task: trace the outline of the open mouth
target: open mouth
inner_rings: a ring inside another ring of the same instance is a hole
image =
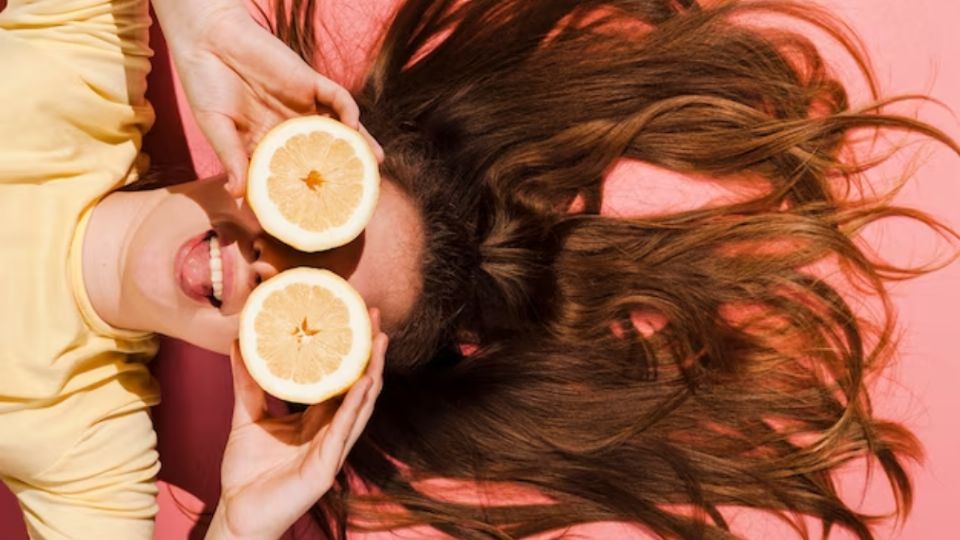
[[[181,290],[189,297],[195,300],[208,303],[218,309],[223,306],[224,294],[224,272],[223,253],[221,249],[220,241],[216,231],[210,230],[189,240],[183,244],[177,254],[175,264],[175,273]]]

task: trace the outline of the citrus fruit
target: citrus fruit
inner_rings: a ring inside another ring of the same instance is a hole
[[[247,199],[264,230],[285,243],[304,252],[321,251],[346,244],[358,236],[368,223],[378,201],[380,180],[377,160],[364,137],[358,132],[331,118],[320,116],[306,116],[287,120],[269,131],[259,143],[251,158],[248,174]]]
[[[285,400],[300,403],[318,403],[343,392],[359,379],[365,370],[372,349],[371,324],[365,304],[359,294],[344,280],[331,271],[302,267],[284,271],[259,285],[248,298],[240,317],[240,348],[246,366],[253,379],[268,393]]]

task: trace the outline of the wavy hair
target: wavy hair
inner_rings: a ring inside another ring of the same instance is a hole
[[[839,497],[833,479],[838,466],[866,457],[887,475],[901,518],[911,507],[911,484],[903,462],[920,457],[919,441],[903,426],[873,415],[867,385],[895,353],[894,312],[885,284],[934,270],[939,264],[905,268],[883,260],[857,238],[868,224],[892,217],[909,218],[954,243],[956,234],[925,213],[893,204],[893,196],[906,177],[883,189],[865,181],[864,174],[887,156],[861,156],[855,140],[891,130],[922,135],[960,151],[951,137],[921,121],[885,112],[896,99],[881,100],[866,56],[850,29],[810,3],[770,0],[701,4],[688,0],[406,0],[397,10],[359,96],[365,124],[386,148],[385,175],[404,187],[421,208],[427,231],[423,293],[405,328],[392,337],[384,389],[368,428],[347,461],[338,486],[321,501],[317,512],[331,536],[343,536],[347,526],[382,528],[424,524],[459,538],[516,538],[604,519],[634,523],[663,538],[734,539],[720,507],[733,505],[774,512],[807,537],[804,514],[868,540],[877,517],[861,513]],[[744,201],[652,217],[602,216],[604,178],[624,158],[756,187]],[[875,102],[856,108],[814,44],[793,23],[825,33],[857,63]],[[538,493],[541,498],[469,503],[425,487],[424,480],[440,478],[478,486],[510,484]],[[277,32],[307,59],[312,55],[312,4],[295,1],[292,12],[280,6]],[[639,332],[634,319],[640,313],[654,313],[667,322],[657,332]],[[870,318],[852,307],[862,297],[874,298],[883,309]],[[837,278],[825,279],[822,264],[840,269]]]

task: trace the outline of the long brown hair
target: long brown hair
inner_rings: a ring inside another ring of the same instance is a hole
[[[392,338],[385,384],[375,415],[349,459],[339,486],[320,501],[321,523],[332,536],[344,535],[345,525],[381,527],[427,524],[459,538],[513,538],[598,520],[631,521],[663,537],[733,538],[719,507],[731,505],[774,511],[806,536],[803,514],[869,539],[876,516],[862,515],[838,496],[832,475],[840,465],[865,457],[880,465],[892,488],[901,518],[911,507],[911,486],[903,461],[920,457],[919,443],[905,427],[873,416],[866,385],[895,352],[893,313],[885,283],[934,269],[899,267],[870,252],[856,237],[867,224],[895,216],[916,220],[953,242],[957,235],[927,215],[891,203],[898,184],[883,189],[866,183],[862,174],[883,159],[853,153],[853,137],[888,129],[918,133],[960,150],[948,136],[923,122],[885,112],[865,54],[847,27],[809,4],[774,0],[700,5],[692,0],[408,0],[399,7],[359,97],[366,125],[386,148],[385,175],[403,185],[420,206],[428,228],[423,294],[406,327]],[[754,180],[760,193],[749,200],[658,217],[630,218],[600,215],[605,174],[624,156],[685,173]],[[786,17],[825,32],[855,60],[876,102],[856,109],[812,42],[798,32],[760,23],[763,13],[780,22]],[[433,478],[523,486],[549,500],[470,505],[422,488],[421,481]],[[308,10],[297,1],[277,32],[306,58],[312,58]],[[654,334],[639,333],[632,316],[639,311],[657,313],[668,323]],[[850,307],[852,294],[878,299],[882,314],[869,318]],[[829,280],[811,268],[826,261],[842,269],[843,280]],[[568,211],[576,199],[584,210]]]

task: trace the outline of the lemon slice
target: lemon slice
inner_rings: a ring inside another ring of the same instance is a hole
[[[358,132],[330,118],[321,116],[306,116],[288,120],[278,125],[265,135],[250,158],[246,198],[261,224],[267,232],[287,244],[305,252],[321,251],[346,244],[358,236],[369,222],[378,200],[380,179],[377,160],[364,137]]]
[[[285,400],[300,403],[318,403],[345,391],[362,376],[370,357],[372,345],[371,324],[363,299],[346,281],[330,271],[310,268],[295,268],[278,274],[260,285],[252,292],[243,309],[240,320],[240,347],[245,364],[253,379],[268,393]]]

